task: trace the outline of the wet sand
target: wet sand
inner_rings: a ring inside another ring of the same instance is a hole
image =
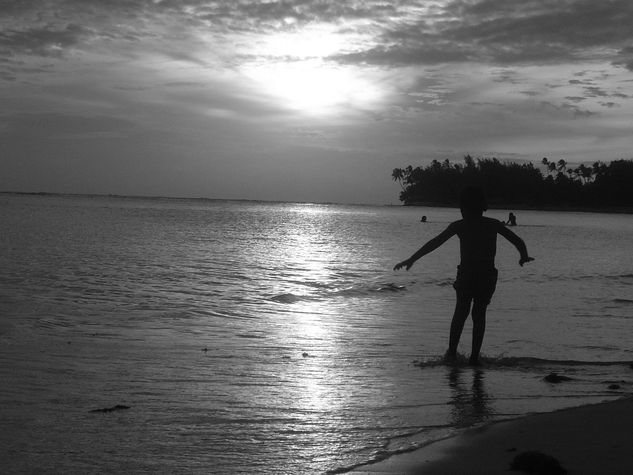
[[[387,474],[417,474],[484,475],[529,473],[509,470],[515,456],[525,452],[535,451],[554,457],[570,475],[622,474],[633,473],[633,451],[631,447],[631,436],[633,429],[633,396],[615,401],[566,409],[550,413],[537,414],[469,430],[461,435],[434,443],[414,452],[392,457],[379,463],[360,467],[351,473],[368,475]],[[557,472],[536,471],[535,473],[553,473]]]

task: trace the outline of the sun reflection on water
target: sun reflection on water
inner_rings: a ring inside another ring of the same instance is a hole
[[[341,404],[340,393],[341,382],[332,377],[338,373],[334,370],[339,356],[337,320],[338,316],[331,300],[313,297],[308,296],[292,304],[288,315],[291,325],[287,338],[300,344],[301,360],[294,375],[299,393],[297,402],[308,423],[324,423],[333,410]],[[332,263],[337,257],[337,250],[331,242],[324,242],[321,237],[324,227],[328,226],[328,207],[324,205],[308,204],[292,205],[293,225],[289,227],[283,246],[288,260],[287,265],[294,272],[298,287],[296,293],[328,289],[328,283],[335,280]]]

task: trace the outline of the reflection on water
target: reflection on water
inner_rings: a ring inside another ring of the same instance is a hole
[[[489,403],[489,398],[485,388],[485,371],[478,368],[471,369],[469,368],[455,367],[450,370],[448,374],[448,382],[451,390],[451,394],[449,403],[452,405],[451,416],[454,427],[467,427],[485,422],[491,419],[494,413]]]

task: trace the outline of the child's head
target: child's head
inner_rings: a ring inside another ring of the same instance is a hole
[[[461,191],[460,198],[460,209],[464,217],[481,216],[487,209],[487,201],[481,187],[475,186],[468,186]]]

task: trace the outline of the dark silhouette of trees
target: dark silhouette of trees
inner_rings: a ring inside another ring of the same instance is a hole
[[[616,160],[607,164],[599,161],[594,162],[591,167],[582,164],[572,169],[563,158],[556,161],[543,158],[541,162],[545,172],[529,163],[502,162],[496,158],[474,158],[466,154],[463,163],[451,163],[448,159],[441,162],[434,160],[424,167],[395,168],[392,173],[392,179],[401,185],[400,199],[405,205],[418,204],[457,206],[457,198],[461,189],[469,185],[478,185],[485,188],[490,206],[548,208],[601,209],[625,208],[633,211],[633,160]]]

